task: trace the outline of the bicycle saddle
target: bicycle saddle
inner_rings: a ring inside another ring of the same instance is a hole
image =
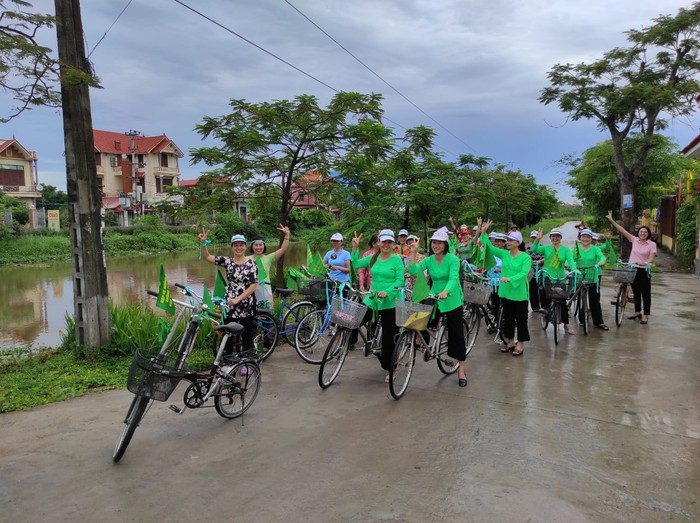
[[[243,332],[244,328],[241,324],[235,322],[231,322],[226,324],[217,326],[213,329],[216,331],[225,333],[233,335],[235,334],[239,334]]]

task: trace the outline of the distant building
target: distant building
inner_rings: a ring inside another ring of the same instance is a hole
[[[36,168],[37,158],[37,153],[26,149],[14,137],[10,139],[0,139],[0,189],[7,194],[12,196],[27,204],[29,211],[29,225],[32,229],[37,227],[37,218],[36,207],[37,201],[41,196],[41,192],[37,188],[38,181]]]
[[[699,135],[682,149],[682,153],[685,157],[697,159],[700,159],[700,135]],[[696,211],[696,222],[697,230],[695,267],[695,274],[700,277],[700,204],[698,204]],[[700,179],[695,179],[694,190],[695,194],[700,194]],[[695,100],[700,104],[700,95],[698,95]]]
[[[122,133],[98,130],[93,132],[98,181],[103,201],[103,207],[107,210],[123,214],[123,224],[127,225],[129,215],[148,213],[152,205],[161,201],[167,197],[165,190],[169,186],[178,185],[180,174],[178,161],[185,156],[178,146],[165,135],[153,136],[132,136]]]

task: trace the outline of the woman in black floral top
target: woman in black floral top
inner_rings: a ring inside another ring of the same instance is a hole
[[[198,236],[202,244],[202,253],[205,260],[225,268],[228,283],[225,298],[228,304],[226,322],[235,321],[244,327],[242,338],[243,350],[253,350],[254,331],[253,320],[256,310],[255,291],[257,287],[257,264],[245,255],[247,245],[245,237],[239,234],[233,235],[231,239],[231,250],[234,257],[214,256],[209,253],[206,245],[207,233],[204,229]],[[231,351],[229,346],[227,352]]]

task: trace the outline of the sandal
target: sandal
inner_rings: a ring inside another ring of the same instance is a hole
[[[505,353],[513,351],[515,348],[515,346],[510,346],[510,347],[505,344],[501,347],[500,351],[503,353]]]
[[[599,324],[601,325],[596,325],[595,327],[602,330],[607,331],[609,330],[609,328],[608,326],[604,324]]]
[[[514,350],[513,351],[512,355],[518,357],[516,356],[521,356],[524,352],[524,347],[520,347],[519,349],[517,348]]]
[[[390,375],[391,374],[387,373],[384,380],[384,383],[390,383]]]
[[[571,325],[565,327],[565,333],[569,335],[574,335],[576,334],[575,331]]]

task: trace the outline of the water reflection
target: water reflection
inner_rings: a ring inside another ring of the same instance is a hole
[[[0,304],[0,348],[31,345],[36,347],[57,345],[60,341],[61,330],[65,328],[65,315],[73,313],[73,286],[70,263],[62,262],[47,266],[33,267],[0,266],[0,295],[6,298]],[[215,279],[215,267],[199,259],[198,252],[185,252],[154,254],[139,256],[109,258],[107,262],[107,278],[110,298],[115,304],[148,302],[146,292],[149,288],[157,291],[160,262],[164,265],[168,283],[186,283],[199,290],[205,284],[212,290]],[[306,246],[302,243],[292,243],[285,256],[285,266],[298,266],[306,261]],[[228,255],[230,251],[225,248],[211,250],[212,254]]]

